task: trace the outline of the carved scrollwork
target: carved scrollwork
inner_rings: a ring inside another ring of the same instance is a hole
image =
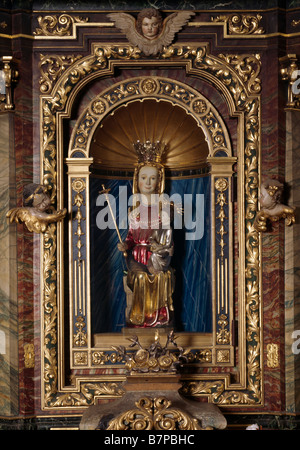
[[[89,18],[82,18],[78,16],[72,16],[68,14],[63,14],[59,16],[55,15],[40,16],[37,18],[40,28],[36,28],[35,35],[40,36],[70,36],[73,31],[73,25],[76,23],[82,24],[87,22]]]
[[[135,403],[136,408],[126,411],[110,421],[107,429],[110,430],[165,430],[200,430],[201,428],[198,420],[194,418],[184,411],[178,408],[172,406],[172,402],[165,397],[156,397],[158,398],[143,397]]]
[[[41,54],[40,59],[39,68],[41,73],[40,84],[40,93],[47,94],[51,92],[52,88],[55,83],[66,69],[76,61],[82,57],[81,55],[70,55],[66,56],[54,55],[45,55]]]
[[[201,396],[210,395],[214,403],[217,403],[219,397],[225,390],[225,385],[224,381],[220,380],[214,381],[194,381],[184,382],[182,387],[180,391],[183,395],[188,396],[195,396],[193,397]]]
[[[81,384],[79,392],[63,393],[64,392],[57,393],[54,391],[50,394],[58,394],[53,398],[55,399],[51,402],[51,406],[58,407],[69,407],[80,406],[78,407],[93,405],[95,397],[100,396],[113,396],[120,397],[124,392],[118,383],[110,382],[107,383],[85,383]]]
[[[250,94],[255,94],[261,92],[261,85],[260,80],[258,77],[260,70],[261,63],[260,62],[260,54],[252,55],[226,55],[220,54],[219,57],[223,59],[231,65],[237,72],[247,87]]]
[[[265,33],[264,28],[258,26],[262,18],[260,14],[255,15],[247,14],[233,14],[231,15],[221,15],[216,17],[212,17],[211,20],[214,22],[225,22],[227,26],[227,30],[229,35],[260,35]]]

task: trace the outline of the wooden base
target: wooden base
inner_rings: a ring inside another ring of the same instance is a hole
[[[216,405],[189,400],[181,396],[178,391],[180,387],[180,376],[176,374],[140,374],[128,376],[125,386],[125,393],[123,397],[108,404],[100,404],[89,407],[83,415],[80,425],[81,430],[183,430],[224,429],[227,425],[226,419]]]

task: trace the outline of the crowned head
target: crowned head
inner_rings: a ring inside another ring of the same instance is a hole
[[[133,144],[138,157],[138,161],[135,168],[133,188],[133,192],[136,193],[140,192],[139,185],[139,179],[140,171],[145,167],[152,167],[156,169],[157,175],[157,181],[156,188],[155,192],[161,194],[164,190],[164,179],[165,181],[164,167],[162,163],[162,156],[166,148],[165,144],[158,141],[154,142],[148,141],[141,143],[143,142],[138,141]]]

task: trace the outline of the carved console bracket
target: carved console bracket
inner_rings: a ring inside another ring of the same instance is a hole
[[[126,393],[123,398],[107,405],[94,405],[87,409],[82,418],[80,426],[81,430],[105,429],[110,430],[198,430],[221,429],[226,428],[227,423],[225,418],[216,405],[188,400],[180,396],[177,390],[179,386],[178,381],[178,376],[174,375],[169,375],[163,379],[156,376],[147,377],[143,376],[138,377],[134,376],[128,378],[126,386]]]

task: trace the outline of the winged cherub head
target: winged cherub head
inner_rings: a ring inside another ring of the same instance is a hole
[[[162,16],[159,11],[153,8],[148,8],[150,9],[145,9],[140,12],[137,17],[136,28],[139,34],[150,40],[155,39],[161,32],[163,27],[163,23]]]
[[[178,33],[182,28],[195,13],[191,11],[177,11],[169,15],[163,20],[161,13],[157,10],[152,8],[142,10],[138,15],[136,20],[133,15],[122,12],[114,13],[109,13],[108,16],[126,36],[131,45],[136,46],[147,55],[156,55],[165,47],[169,46],[173,41],[176,33]]]

